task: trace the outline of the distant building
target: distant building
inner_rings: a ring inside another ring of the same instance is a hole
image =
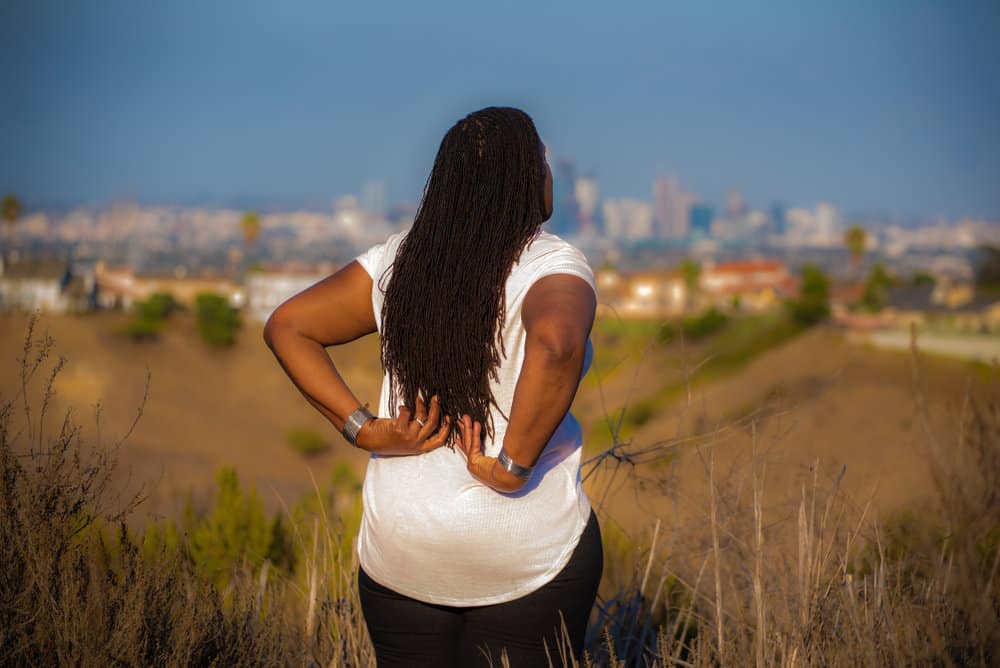
[[[233,308],[242,308],[245,303],[245,289],[228,278],[206,277],[189,277],[180,272],[172,274],[137,274],[131,267],[109,267],[103,262],[98,262],[96,275],[99,302],[102,307],[129,309],[133,308],[136,302],[148,300],[155,293],[167,293],[172,295],[175,302],[189,308],[194,308],[198,293],[212,293],[224,296]]]
[[[28,258],[20,259],[15,256],[0,260],[0,310],[7,311],[13,310],[30,311],[38,310],[48,313],[59,314],[90,311],[96,306],[96,284],[93,272],[74,268],[70,260],[51,258]]]
[[[594,235],[599,231],[597,221],[597,204],[599,197],[599,189],[597,179],[591,176],[587,176],[576,179],[574,189],[574,196],[577,205],[580,229],[581,233]]]
[[[698,204],[691,207],[690,212],[690,229],[692,236],[703,238],[711,238],[711,226],[715,216],[713,208],[707,204]]]
[[[839,235],[841,225],[839,213],[834,205],[827,203],[822,203],[816,206],[815,223],[817,236],[821,243],[832,244],[836,244],[842,242]]]
[[[688,236],[691,207],[696,203],[697,199],[694,195],[685,191],[677,178],[658,176],[653,182],[654,213],[657,236],[668,239],[679,239]]]
[[[778,236],[783,236],[786,232],[787,228],[786,211],[785,206],[781,203],[776,203],[771,206],[770,215],[773,233]]]
[[[364,232],[363,227],[365,216],[357,197],[350,195],[338,197],[334,203],[334,210],[332,223],[335,230],[349,240],[356,242],[360,241]]]
[[[741,309],[756,310],[767,310],[780,304],[782,298],[794,296],[798,287],[798,280],[791,275],[784,263],[774,260],[741,260],[703,266],[699,278],[699,286],[706,300],[719,307],[728,308],[737,300]]]
[[[748,210],[747,204],[741,192],[737,190],[731,190],[727,195],[726,217],[732,219],[739,219],[745,216]]]
[[[575,193],[576,175],[575,164],[570,160],[565,158],[557,159],[553,177],[553,214],[549,222],[550,228],[554,233],[560,236],[569,236],[576,235],[579,231],[579,210]]]
[[[616,239],[638,240],[647,239],[653,236],[653,210],[649,203],[626,198],[605,200],[602,207],[604,231],[609,238]]]
[[[247,299],[246,312],[249,319],[258,322],[265,322],[279,305],[289,298],[332,274],[335,268],[331,265],[309,266],[301,265],[286,265],[286,266],[265,271],[251,273],[246,280]]]
[[[623,274],[614,269],[601,269],[594,275],[598,286],[599,300],[603,307],[611,309],[618,317],[645,318],[674,316],[684,313],[686,290],[683,276],[677,271],[654,271]]]
[[[856,309],[864,290],[864,284],[853,285],[849,300],[835,288],[832,297],[832,309],[835,323],[853,330],[890,329],[908,329],[912,324],[922,329],[927,328],[946,333],[1000,333],[1000,296],[974,293],[972,284],[944,279],[934,285],[924,284],[906,284],[887,287],[885,294],[885,305],[875,313]]]

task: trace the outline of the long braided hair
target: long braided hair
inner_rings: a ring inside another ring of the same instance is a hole
[[[399,247],[386,285],[379,284],[385,295],[382,312],[381,362],[390,379],[390,394],[412,410],[419,395],[426,401],[438,394],[443,418],[448,415],[455,426],[463,413],[482,423],[486,437],[492,439],[495,432],[489,407],[497,404],[489,383],[498,380],[498,368],[505,353],[501,332],[505,316],[505,283],[513,264],[547,217],[544,199],[545,165],[539,136],[531,118],[522,110],[505,107],[488,107],[460,119],[443,137],[413,225]],[[457,429],[453,429],[448,442],[452,446]],[[395,400],[389,408],[396,415]]]

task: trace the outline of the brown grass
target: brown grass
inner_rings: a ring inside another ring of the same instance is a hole
[[[679,430],[670,438],[620,440],[586,465],[592,491],[628,488],[667,499],[645,538],[631,535],[596,493],[609,560],[588,643],[587,665],[638,666],[992,665],[1000,648],[1000,550],[1000,406],[996,382],[968,382],[952,429],[944,432],[930,415],[921,356],[914,349],[909,366],[921,436],[911,456],[927,465],[933,493],[908,516],[880,516],[868,496],[857,502],[844,488],[851,471],[817,460],[798,472],[792,495],[783,476],[778,493],[768,494],[783,463],[763,440],[764,428],[777,414],[756,409],[734,418],[706,420],[700,429]],[[318,514],[294,528],[300,567],[292,574],[235,564],[225,589],[200,579],[179,549],[142,550],[142,537],[122,521],[144,499],[121,495],[115,472],[117,455],[156,392],[141,393],[123,436],[108,443],[86,439],[70,411],[55,430],[48,425],[56,380],[65,361],[52,361],[53,340],[35,337],[32,318],[19,363],[19,390],[0,405],[0,656],[14,665],[374,665],[355,590],[356,563],[344,553],[338,520],[320,503]],[[680,455],[686,456],[684,488],[676,484]],[[555,665],[573,661],[554,648]],[[748,434],[750,447],[745,448],[737,434]]]

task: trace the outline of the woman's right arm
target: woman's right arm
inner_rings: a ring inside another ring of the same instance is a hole
[[[376,331],[376,322],[371,299],[372,279],[356,261],[285,301],[272,313],[264,327],[263,337],[287,375],[308,401],[341,432],[346,420],[361,404],[339,373],[326,351],[327,346],[347,343]],[[418,454],[439,447],[447,440],[449,423],[444,420],[439,430],[440,409],[435,396],[428,407],[418,400],[414,416],[403,406],[398,412],[398,417],[369,420],[356,436],[357,447],[379,454],[398,455]]]

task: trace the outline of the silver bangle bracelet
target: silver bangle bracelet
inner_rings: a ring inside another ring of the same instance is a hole
[[[346,420],[342,433],[345,438],[352,446],[357,447],[356,439],[357,435],[361,429],[369,420],[374,419],[374,416],[368,411],[367,406],[361,406],[353,412]]]
[[[515,476],[522,480],[527,480],[531,475],[534,467],[528,467],[522,466],[513,461],[502,446],[498,454],[497,459],[500,465],[506,470]]]

